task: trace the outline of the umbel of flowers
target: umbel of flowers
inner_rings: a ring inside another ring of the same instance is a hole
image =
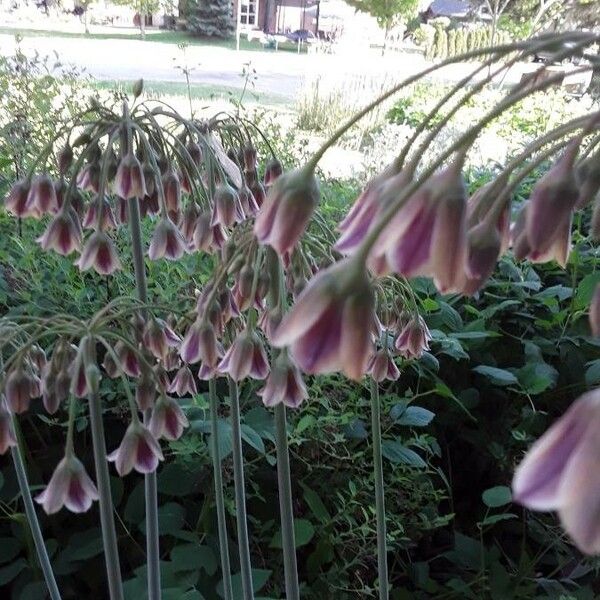
[[[152,475],[164,458],[160,441],[179,439],[188,423],[178,398],[195,394],[208,383],[216,442],[216,378],[229,381],[232,421],[239,546],[244,599],[253,597],[245,511],[237,386],[250,379],[262,382],[257,395],[275,411],[286,597],[299,598],[284,407],[296,408],[309,397],[303,377],[336,372],[359,382],[367,374],[371,379],[380,597],[388,598],[385,523],[378,411],[378,382],[399,378],[403,361],[417,359],[429,348],[431,337],[408,279],[429,276],[441,293],[475,295],[491,275],[500,257],[510,249],[518,259],[567,264],[573,212],[594,203],[591,236],[600,238],[600,112],[570,120],[531,143],[499,172],[495,180],[469,197],[462,174],[474,141],[489,123],[524,98],[557,82],[557,76],[539,80],[534,72],[430,163],[422,164],[423,152],[464,104],[516,61],[548,47],[558,60],[579,53],[596,41],[595,35],[575,33],[469,53],[488,62],[490,74],[474,83],[478,68],[427,115],[398,157],[368,184],[333,233],[318,211],[320,194],[315,172],[320,157],[353,123],[394,92],[425,75],[415,75],[382,96],[341,127],[305,166],[285,172],[275,156],[259,156],[256,128],[238,117],[225,115],[203,121],[185,119],[163,104],[142,102],[138,96],[118,110],[95,104],[58,133],[26,178],[15,183],[5,199],[5,208],[16,217],[44,219],[46,230],[39,240],[41,247],[71,257],[80,269],[108,276],[126,266],[113,239],[117,227],[129,226],[139,300],[118,297],[87,322],[60,315],[40,331],[36,321],[0,319],[0,326],[11,334],[0,339],[4,365],[0,378],[0,453],[16,449],[15,420],[38,397],[52,415],[68,404],[69,416],[65,454],[38,500],[49,514],[63,507],[81,513],[99,498],[104,527],[111,514],[106,461],[111,461],[121,477],[135,471],[146,474],[147,513],[152,525]],[[580,509],[592,516],[600,500],[593,479],[581,475],[598,455],[592,426],[600,414],[594,393],[585,397],[533,448],[515,477],[515,498],[531,508],[558,510],[569,534],[584,552],[600,550],[600,529],[590,528]],[[119,380],[131,415],[120,446],[103,451],[101,423],[93,424],[96,477],[89,475],[75,453],[73,425],[78,405],[88,404],[92,416],[101,398],[101,379]],[[194,252],[211,257],[212,275],[177,311],[152,304],[147,297],[144,258],[175,261]],[[215,487],[225,598],[232,596],[218,447],[214,446]],[[104,536],[111,599],[122,597],[116,542]],[[523,180],[544,163],[552,164],[523,205],[512,207],[513,194]],[[149,598],[160,598],[157,531],[148,544]],[[600,333],[600,293],[597,289],[589,314],[593,336]],[[151,239],[141,239],[139,219],[152,222]]]

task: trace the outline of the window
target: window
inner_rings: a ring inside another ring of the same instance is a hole
[[[239,5],[240,11],[240,22],[241,26],[249,28],[257,26],[258,18],[258,4],[259,0],[241,0]]]

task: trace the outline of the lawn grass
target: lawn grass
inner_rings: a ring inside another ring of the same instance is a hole
[[[77,32],[54,30],[45,30],[30,28],[0,26],[0,34],[19,35],[25,37],[54,37],[78,39],[117,40],[135,40],[142,41],[139,33],[128,32],[120,32],[116,27],[114,31],[106,32],[85,34],[83,31]],[[191,46],[214,47],[236,50],[236,38],[225,39],[195,36],[185,31],[177,31],[150,29],[146,31],[145,41],[159,42],[169,44],[178,44],[185,43]],[[275,50],[265,49],[258,40],[248,41],[243,35],[240,39],[240,50],[249,51],[272,52]],[[295,46],[288,48],[284,46],[280,50],[297,52]]]
[[[190,84],[190,94],[193,100],[204,100],[227,99],[239,100],[241,92],[240,88],[207,84]],[[151,97],[178,96],[187,98],[188,92],[186,84],[182,82],[171,82],[144,80],[144,91]],[[289,105],[290,99],[276,94],[258,93],[251,90],[245,92],[244,103],[258,103],[264,105]],[[104,90],[115,90],[129,92],[132,88],[134,81],[122,80],[92,80],[92,86],[97,89]]]

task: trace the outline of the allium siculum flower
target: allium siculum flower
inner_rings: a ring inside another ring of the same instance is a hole
[[[145,347],[158,359],[163,359],[171,348],[177,348],[182,340],[164,320],[155,318],[150,318],[144,328],[142,340]]]
[[[99,499],[97,488],[87,473],[82,463],[73,454],[67,454],[60,462],[56,468],[45,490],[36,497],[36,501],[41,504],[46,514],[53,514],[57,512],[64,506],[73,513],[84,513],[91,507],[92,502]]]
[[[17,441],[14,432],[12,424],[12,419],[11,415],[7,409],[4,396],[0,393],[0,456],[6,453],[8,449],[17,445]]]
[[[577,146],[572,145],[555,165],[537,182],[532,191],[527,207],[525,227],[527,242],[529,249],[528,256],[531,260],[539,262],[541,257],[556,255],[553,249],[557,243],[564,245],[566,228],[570,229],[573,210],[579,198],[579,190],[575,180],[573,165],[574,158],[577,151]]]
[[[53,212],[58,209],[58,203],[55,186],[51,177],[45,173],[34,178],[29,189],[27,200],[27,211],[30,216],[39,216]]]
[[[66,209],[62,208],[53,218],[47,227],[43,235],[37,240],[43,250],[52,250],[64,256],[80,249],[83,235],[81,225],[75,212],[71,209]]]
[[[578,164],[575,173],[575,177],[579,191],[578,200],[576,204],[576,208],[582,208],[593,202],[598,196],[600,189],[600,152],[598,152]]]
[[[420,358],[424,351],[429,351],[429,342],[432,338],[429,330],[425,322],[421,316],[415,315],[407,322],[401,331],[395,343],[395,347],[404,358]]]
[[[181,210],[181,185],[178,177],[174,170],[170,168],[165,174],[162,179],[162,182],[166,207],[165,207],[170,214],[179,214]]]
[[[202,318],[198,318],[189,328],[181,344],[179,352],[184,363],[191,364],[201,361],[208,366],[215,366],[223,355],[223,351],[217,340],[216,334],[213,324]]]
[[[250,189],[245,185],[239,190],[239,200],[242,212],[246,218],[252,217],[259,211],[259,207]]]
[[[266,380],[265,385],[257,394],[262,397],[265,406],[271,407],[283,402],[287,406],[291,408],[298,408],[304,399],[308,398],[308,393],[299,370],[290,360],[285,351],[282,351],[276,360]]]
[[[123,157],[120,162],[117,169],[114,181],[113,188],[116,195],[123,199],[138,198],[144,197],[147,193],[144,172],[141,164],[131,150],[130,152]]]
[[[384,349],[381,349],[370,359],[367,371],[374,381],[381,382],[385,380],[395,381],[400,377],[400,372],[392,358],[389,351]]]
[[[57,163],[60,175],[65,175],[70,167],[73,161],[74,156],[72,147],[68,143],[61,148],[57,154]]]
[[[153,436],[157,439],[163,438],[171,441],[179,439],[183,433],[183,429],[189,425],[187,418],[176,400],[166,396],[162,396],[157,402],[153,409],[149,425],[149,428]]]
[[[116,469],[120,476],[128,475],[134,468],[137,472],[144,474],[155,471],[159,462],[164,458],[159,443],[149,430],[138,420],[134,420],[128,427],[119,447],[107,457],[110,462],[114,462]]]
[[[87,396],[90,391],[86,374],[86,370],[90,365],[90,361],[94,351],[94,340],[88,336],[84,336],[80,341],[75,358],[68,367],[71,377],[70,391],[76,398],[83,398]]]
[[[381,173],[371,179],[352,206],[349,212],[337,227],[341,234],[334,247],[338,251],[347,255],[353,254],[362,241],[381,210],[403,190],[409,182],[409,177],[405,172],[395,173],[393,167],[389,166]]]
[[[197,221],[200,215],[200,212],[195,201],[191,200],[190,201],[184,210],[180,228],[182,235],[188,244],[192,244],[194,240],[194,234],[196,227]]]
[[[460,160],[430,178],[414,193],[398,211],[384,230],[375,244],[372,252],[373,256],[384,255],[391,270],[407,277],[430,276],[440,292],[447,293],[460,290],[462,283],[466,241],[466,190],[460,171]]]
[[[101,171],[101,165],[95,161],[88,164],[78,173],[76,181],[78,187],[84,191],[91,192],[97,194],[99,190],[99,186]]]
[[[86,271],[92,268],[98,273],[102,275],[109,275],[117,270],[121,269],[121,263],[113,242],[103,231],[96,231],[89,237],[82,250],[80,257],[75,263],[81,271]]]
[[[465,276],[462,292],[467,295],[471,295],[481,288],[494,271],[501,251],[502,240],[496,226],[487,219],[470,229],[467,235],[467,248],[466,253]]]
[[[167,389],[168,393],[174,393],[181,398],[187,394],[197,394],[197,388],[195,380],[191,371],[188,366],[183,365],[177,372]]]
[[[116,228],[117,226],[113,210],[108,198],[105,195],[101,196],[96,195],[93,200],[89,203],[88,207],[82,222],[83,229],[98,229],[105,231]]]
[[[215,189],[213,209],[211,223],[211,227],[219,224],[225,227],[231,227],[236,223],[242,221],[244,217],[237,192],[230,185],[222,184]]]
[[[273,247],[279,255],[284,255],[295,247],[304,233],[313,214],[319,202],[320,196],[318,183],[313,172],[306,168],[302,168],[286,173],[280,176],[269,190],[266,199],[257,216],[254,227],[254,232],[259,242]]]
[[[526,225],[528,220],[527,216],[531,208],[531,204],[527,203],[522,209],[517,218],[511,230],[511,236],[514,255],[517,260],[527,259],[535,263],[544,263],[554,260],[564,268],[567,264],[569,257],[571,246],[572,212],[557,228],[552,244],[545,249],[544,252],[535,251],[530,244]]]
[[[135,399],[138,407],[141,411],[145,411],[154,406],[156,396],[157,380],[154,373],[143,365],[141,374],[136,383]],[[168,378],[165,371],[164,375],[167,379],[166,382],[168,385]]]
[[[115,346],[114,350],[119,360],[119,365],[121,370],[130,377],[136,378],[141,375],[141,365],[137,353],[128,345],[122,341],[118,341]]]
[[[359,380],[366,371],[369,359],[373,352],[372,334],[375,302],[374,293],[364,264],[350,258],[335,264],[319,274],[310,281],[288,313],[284,317],[272,336],[271,341],[275,347],[289,346],[292,358],[304,372],[314,374],[342,371],[352,379]]]
[[[589,313],[589,319],[591,331],[593,336],[600,338],[600,283],[596,285],[590,306]]]
[[[187,248],[187,244],[180,231],[169,217],[163,217],[155,228],[148,252],[148,254],[151,260],[157,260],[161,258],[165,258],[169,260],[179,260],[185,253]]]
[[[600,509],[600,473],[598,469],[600,458],[600,439],[598,435],[600,424],[600,387],[577,399],[562,417],[548,429],[544,435],[534,443],[516,470],[512,485],[514,501],[532,510],[547,511],[557,511],[563,526],[577,547],[586,554],[600,554],[600,526],[598,520],[598,513]]]
[[[4,200],[4,204],[7,211],[17,217],[23,217],[28,216],[27,199],[29,193],[30,183],[27,181],[22,180],[16,182],[11,188]]]
[[[249,265],[244,265],[240,271],[234,285],[232,292],[233,298],[236,305],[241,312],[245,311],[252,306],[253,302],[252,294],[253,288],[254,276],[255,272],[253,267]]]
[[[280,161],[276,158],[272,158],[266,163],[264,176],[263,181],[264,185],[268,187],[274,184],[277,179],[283,172],[283,168]]]
[[[24,413],[29,407],[31,399],[37,396],[36,391],[35,379],[32,373],[26,369],[19,365],[12,370],[6,379],[4,393],[11,412],[18,414]]]
[[[238,381],[245,379],[247,377],[260,380],[265,378],[269,372],[269,367],[265,350],[262,342],[255,332],[245,330],[240,332],[229,349],[227,351],[218,366],[218,371],[223,374],[227,373],[233,380]]]

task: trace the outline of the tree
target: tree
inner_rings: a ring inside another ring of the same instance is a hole
[[[233,36],[235,31],[235,24],[233,16],[233,5],[231,0],[188,0],[187,19],[188,29],[192,32],[198,35],[213,37],[228,38]]]
[[[139,18],[139,23],[138,23],[142,39],[145,38],[145,17],[155,12],[160,8],[161,4],[160,0],[112,0],[115,4],[123,6],[129,6],[134,9]]]
[[[383,52],[385,52],[388,36],[392,28],[404,20],[408,20],[416,16],[419,8],[419,0],[346,0],[347,4],[353,7],[358,11],[369,14],[374,17],[379,25],[385,32]]]

